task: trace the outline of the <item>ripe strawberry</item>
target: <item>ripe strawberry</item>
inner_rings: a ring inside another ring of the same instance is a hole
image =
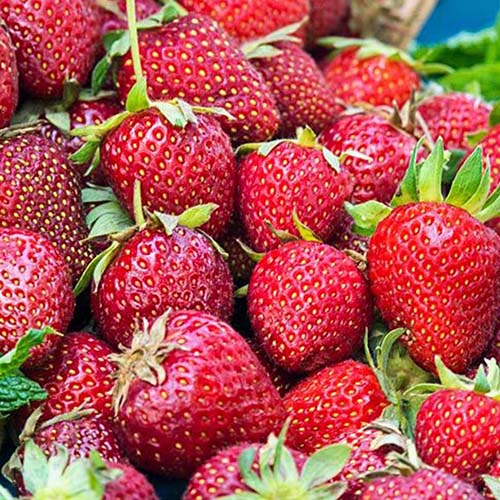
[[[293,448],[306,453],[310,453],[326,445],[342,441],[347,435],[379,417],[388,403],[373,371],[367,365],[351,360],[347,360],[341,363],[325,368],[302,381],[285,396],[284,401],[287,414],[291,419],[287,442]]]
[[[309,128],[299,132],[298,140],[288,140],[277,143],[264,144],[256,151],[250,153],[242,159],[238,172],[237,201],[240,216],[242,220],[248,242],[252,248],[258,251],[266,251],[279,246],[281,242],[268,226],[268,222],[276,229],[286,231],[294,235],[299,235],[293,220],[293,213],[321,239],[328,239],[333,233],[341,217],[343,204],[349,197],[352,189],[350,176],[344,171],[333,165],[327,152],[317,144],[315,136]]]
[[[22,132],[13,136],[0,138],[0,226],[25,228],[46,235],[65,259],[71,270],[73,281],[77,280],[93,256],[91,246],[82,240],[87,237],[88,231],[85,222],[78,179],[66,157],[59,147],[46,138],[40,136],[35,132]],[[19,179],[26,179],[21,184]]]
[[[308,25],[308,40],[312,45],[316,39],[330,34],[336,30],[347,13],[348,7],[348,0],[310,0],[311,8],[310,17]]]
[[[419,409],[416,419],[415,434],[416,447],[421,459],[429,465],[442,469],[468,482],[476,482],[480,475],[488,473],[500,453],[500,397],[497,389],[500,383],[500,367],[494,360],[487,361],[488,373],[486,377],[483,366],[474,380],[469,380],[457,377],[440,362],[436,361],[440,377],[444,387],[427,398]]]
[[[10,37],[0,20],[0,129],[8,126],[17,106],[18,102],[19,85],[18,82],[19,77],[14,49]]]
[[[445,500],[479,500],[483,498],[472,486],[459,480],[454,476],[438,469],[421,469],[409,476],[386,476],[375,479],[366,485],[360,497],[363,500],[378,500],[382,498],[389,500],[399,500],[403,498],[409,500],[435,500],[438,498]]]
[[[142,203],[151,212],[157,211],[178,215],[188,208],[199,204],[214,203],[219,206],[204,228],[211,236],[218,237],[225,231],[233,212],[236,166],[230,140],[216,120],[210,116],[198,115],[195,122],[189,122],[184,127],[174,125],[156,109],[149,109],[128,117],[114,130],[106,136],[101,148],[101,166],[115,194],[132,215],[133,211],[134,181],[141,181]]]
[[[323,74],[317,66],[313,58],[295,43],[285,41],[269,45],[273,50],[271,57],[263,57],[257,52],[243,50],[254,66],[258,69],[276,100],[277,105],[281,115],[281,123],[279,135],[283,137],[293,137],[298,127],[308,126],[316,132],[321,132],[341,109],[336,103]],[[255,50],[262,49],[255,41],[247,45]],[[263,39],[264,45],[267,39]],[[278,50],[278,54],[273,53]]]
[[[133,467],[127,464],[120,462],[117,463],[109,462],[107,464],[110,469],[121,471],[120,477],[106,484],[104,494],[103,500],[159,500],[153,487],[146,477]]]
[[[233,115],[233,120],[221,115],[219,119],[224,129],[236,143],[263,141],[272,137],[279,126],[279,114],[273,97],[259,73],[246,59],[234,42],[215,22],[204,16],[189,14],[161,27],[139,31],[139,46],[143,71],[148,83],[148,94],[152,99],[165,100],[180,98],[193,105],[216,106],[223,108]],[[117,91],[121,101],[125,102],[127,95],[136,81],[130,50],[120,61],[117,76]]]
[[[25,230],[10,228],[0,228],[0,353],[4,354],[11,350],[19,339],[31,328],[40,329],[46,326],[65,333],[72,317],[75,303],[72,291],[69,270],[60,255],[45,237]],[[27,362],[28,366],[40,365],[51,349],[62,339],[59,335],[47,335],[42,344],[33,348],[31,355]]]
[[[55,351],[50,354],[43,365],[37,369],[27,370],[26,374],[41,385],[47,391],[48,396],[43,405],[43,413],[39,422],[45,421],[58,415],[68,413],[75,410],[83,405],[87,408],[95,409],[100,415],[106,418],[112,418],[112,411],[111,390],[114,384],[112,378],[115,367],[107,357],[113,352],[105,342],[86,332],[66,334]]]
[[[114,358],[120,365],[115,395],[119,436],[132,462],[148,471],[174,477],[188,477],[204,461],[224,447],[246,441],[259,442],[284,422],[284,410],[281,400],[268,375],[245,341],[228,325],[211,315],[188,310],[164,315],[156,320],[150,329],[135,337],[130,350]]]
[[[323,131],[318,141],[337,156],[348,150],[358,151],[371,159],[350,156],[346,156],[342,166],[352,175],[355,183],[352,198],[355,202],[360,203],[373,199],[383,202],[389,202],[395,193],[408,167],[412,152],[417,142],[414,137],[394,127],[388,120],[373,114],[358,113],[344,115],[338,118]]]
[[[372,306],[367,283],[353,261],[343,253],[325,244],[309,241],[298,241],[288,243],[266,254],[257,265],[252,275],[248,292],[248,313],[256,336],[276,364],[289,371],[296,372],[306,372],[315,370],[328,364],[338,362],[349,357],[361,347],[363,336],[372,319]]]
[[[309,2],[305,0],[266,0],[262,1],[254,0],[229,0],[225,2],[220,2],[216,0],[180,0],[181,4],[188,10],[209,16],[216,21],[232,36],[242,41],[258,38],[269,34],[288,25],[302,21],[309,14]]]
[[[62,96],[64,82],[74,78],[80,85],[85,83],[92,68],[99,43],[99,28],[96,5],[90,0],[60,0],[56,3],[52,0],[0,0],[0,13],[8,28],[15,47],[20,78],[21,88],[30,95],[42,98],[58,98]]]
[[[448,93],[430,97],[426,99],[417,107],[433,140],[437,141],[440,136],[443,140],[445,148],[449,150],[469,150],[469,145],[467,139],[467,135],[489,128],[489,117],[492,110],[491,106],[480,99],[463,93]]]

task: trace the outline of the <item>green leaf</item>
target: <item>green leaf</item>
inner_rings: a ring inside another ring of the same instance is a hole
[[[251,446],[241,452],[238,458],[238,462],[241,475],[245,484],[251,489],[258,493],[263,494],[265,490],[261,481],[257,474],[252,470],[252,466],[255,458],[256,453],[256,449]]]
[[[474,215],[479,212],[480,212],[486,203],[490,189],[491,179],[490,172],[490,168],[488,164],[486,169],[482,176],[481,181],[476,191],[467,202],[462,205],[463,209],[468,211],[470,214]]]
[[[345,202],[345,208],[348,213],[354,220],[354,225],[353,229],[359,234],[365,236],[371,236],[380,222],[391,213],[391,208],[386,205],[374,200],[373,200],[357,205],[353,205],[349,203]]]
[[[450,191],[445,201],[452,205],[460,207],[466,203],[478,189],[483,176],[482,159],[482,152],[480,148],[477,148],[467,159],[457,173],[455,178],[451,186]]]
[[[341,444],[337,444],[322,448],[309,457],[303,468],[301,476],[301,480],[306,484],[308,489],[312,487],[318,486],[330,480],[339,474],[342,470],[347,462],[351,452],[351,447]]]
[[[237,241],[240,246],[247,256],[254,262],[258,263],[266,254],[264,253],[259,253],[255,251],[241,240],[237,238]]]
[[[112,202],[107,202],[92,209],[88,214],[86,219],[90,230],[88,238],[97,238],[112,235],[134,227],[134,223],[118,202],[114,201]]]
[[[183,128],[189,123],[185,115],[182,110],[177,104],[172,102],[156,101],[150,101],[150,106],[155,108],[159,110],[166,119],[174,126],[179,128]]]
[[[69,454],[67,448],[56,443],[56,454],[52,454],[48,459],[47,464],[48,471],[47,480],[48,485],[52,484],[59,480],[67,466],[69,461]]]
[[[489,475],[483,475],[482,478],[483,478],[486,485],[495,499],[496,500],[500,500],[500,479]]]
[[[267,156],[278,146],[281,144],[288,142],[286,139],[279,139],[277,140],[276,140],[261,144],[257,151],[259,155],[266,157]]]
[[[417,170],[417,181],[418,199],[423,202],[430,201],[439,202],[443,202],[442,187],[442,179],[443,171],[446,161],[446,156],[444,150],[443,140],[440,138],[430,154]]]
[[[69,132],[71,128],[71,123],[70,116],[68,112],[64,110],[60,111],[47,110],[45,114],[45,118],[53,125],[64,132]]]
[[[478,370],[476,375],[474,379],[474,384],[473,388],[474,392],[482,394],[486,394],[491,391],[491,387],[483,365],[481,365]]]
[[[0,500],[15,500],[16,496],[15,498],[7,489],[0,485]]]
[[[110,187],[99,186],[95,185],[91,185],[82,189],[82,203],[99,203],[109,201],[118,201],[114,193]]]
[[[494,127],[496,125],[500,124],[500,102],[497,102],[494,106],[491,113],[490,112],[489,123],[490,127]]]
[[[111,64],[107,56],[105,56],[97,63],[93,70],[91,77],[91,88],[93,93],[96,94],[101,90],[103,86],[110,68]]]
[[[8,374],[0,377],[0,413],[2,420],[23,406],[33,401],[41,401],[46,399],[47,395],[46,391],[42,389],[38,383],[29,379],[20,372],[17,374]]]
[[[220,207],[214,203],[207,203],[188,208],[183,213],[178,216],[178,224],[192,229],[196,229],[210,221],[211,216],[215,210],[216,210]]]
[[[338,173],[340,172],[340,159],[333,153],[328,149],[324,147],[321,150],[324,158],[331,167]]]
[[[417,159],[418,153],[425,138],[421,138],[416,145],[412,152],[409,166],[397,192],[391,201],[391,206],[395,207],[418,201],[417,176]]]
[[[154,212],[155,216],[163,227],[167,235],[170,236],[172,235],[175,229],[179,224],[179,217],[174,215],[166,214],[159,212]]]
[[[86,164],[91,161],[96,153],[100,146],[100,140],[88,140],[74,153],[69,156],[70,160],[77,164],[82,165]]]
[[[483,223],[487,221],[500,216],[500,183],[495,189],[486,202],[481,210],[475,214],[475,217]]]
[[[147,93],[147,84],[145,79],[141,78],[135,83],[129,92],[127,97],[126,106],[126,110],[131,113],[136,113],[149,108],[149,101]]]
[[[454,373],[444,364],[439,356],[435,356],[435,363],[439,378],[444,387],[449,388],[470,390],[470,384],[468,379],[460,377],[460,376]]]
[[[27,491],[33,494],[47,485],[48,471],[47,458],[41,449],[30,439],[25,444],[23,466],[23,479],[24,485]]]
[[[301,222],[295,210],[292,211],[292,217],[294,224],[303,240],[322,243],[322,241],[311,229]]]
[[[242,298],[247,297],[249,285],[245,285],[237,289],[234,294],[235,298]]]

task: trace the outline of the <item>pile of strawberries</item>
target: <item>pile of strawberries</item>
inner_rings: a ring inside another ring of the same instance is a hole
[[[428,75],[449,68],[428,64],[375,40],[325,36],[347,31],[347,0],[182,0],[159,3],[149,0],[0,0],[0,157],[0,427],[7,427],[17,447],[2,472],[21,497],[39,499],[156,499],[158,494],[149,481],[153,477],[186,480],[184,500],[457,499],[500,498],[500,127],[497,110],[477,96],[448,92],[429,84]],[[0,498],[13,498],[14,489],[0,488]]]

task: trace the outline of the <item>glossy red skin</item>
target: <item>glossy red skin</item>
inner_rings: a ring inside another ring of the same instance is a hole
[[[252,468],[255,473],[259,475],[258,459],[263,446],[258,444],[245,444],[234,446],[221,451],[199,467],[188,483],[186,491],[183,496],[183,500],[210,500],[236,494],[243,492],[256,492],[248,487],[241,476],[238,460],[242,452],[247,449],[253,448],[256,452]],[[299,473],[301,472],[308,457],[302,453],[290,449]]]
[[[180,214],[186,209],[200,204],[213,203],[219,205],[210,219],[202,228],[215,238],[220,237],[227,227],[233,212],[236,171],[235,159],[230,140],[216,120],[210,116],[198,115],[196,124],[190,123],[184,128],[173,126],[158,110],[150,109],[130,116],[105,138],[101,148],[101,166],[113,191],[132,216],[133,214],[134,181],[141,181],[142,205],[151,212],[158,211],[168,214]]]
[[[71,271],[74,283],[94,256],[91,246],[82,240],[88,236],[88,230],[86,226],[78,178],[61,149],[49,140],[34,133],[23,133],[11,138],[0,139],[0,227],[19,227],[41,233],[50,239],[55,247],[63,256]],[[20,183],[19,178],[27,181]]]
[[[368,366],[353,360],[347,360],[338,364],[327,367],[303,380],[285,396],[284,402],[287,413],[291,420],[287,438],[288,445],[302,452],[309,454],[327,445],[342,441],[347,435],[378,418],[388,403],[374,373]]]
[[[248,311],[254,332],[268,354],[281,367],[292,372],[309,372],[351,357],[361,346],[363,337],[372,320],[372,303],[367,283],[353,261],[342,252],[326,244],[302,241],[290,242],[266,254],[256,266],[249,283],[248,298]]]
[[[105,418],[111,419],[113,415],[111,392],[114,386],[113,374],[116,366],[107,358],[113,351],[104,341],[87,332],[78,332],[65,335],[57,347],[48,357],[42,366],[36,369],[25,371],[28,377],[38,382],[48,392],[48,397],[44,402],[44,410],[39,422],[73,411],[84,405],[86,409],[92,408]]]
[[[273,32],[288,25],[302,21],[309,14],[309,2],[304,0],[230,0],[223,2],[216,0],[181,0],[178,2],[191,12],[196,12],[210,17],[217,21],[230,35],[242,41],[258,38]]]
[[[8,28],[15,47],[21,87],[24,91],[32,96],[42,98],[58,98],[62,96],[64,82],[72,78],[84,85],[92,69],[100,42],[97,9],[93,2],[86,0],[24,0],[0,0],[0,14]]]
[[[348,0],[310,0],[311,7],[309,23],[308,24],[308,38],[311,44],[318,38],[331,34],[339,25],[347,13],[348,7]]]
[[[368,271],[373,295],[380,313],[391,329],[399,327],[407,328],[410,333],[402,338],[412,358],[421,366],[429,371],[434,371],[434,358],[438,354],[445,365],[455,372],[462,373],[479,358],[495,335],[499,308],[500,272],[500,241],[497,235],[463,210],[443,203],[422,202],[398,207],[379,224],[371,239],[368,254]]]
[[[466,481],[471,482],[478,480],[481,474],[487,474],[500,453],[500,403],[484,395],[465,390],[451,389],[444,389],[433,394],[426,399],[417,414],[415,432],[415,441],[420,458],[428,464],[446,471]]]
[[[153,99],[166,100],[178,97],[191,104],[223,108],[234,116],[234,121],[219,115],[218,119],[225,130],[235,143],[256,142],[265,141],[274,135],[280,125],[280,117],[274,98],[268,89],[261,75],[244,56],[235,43],[214,21],[204,16],[191,14],[177,19],[162,27],[148,30],[142,30],[139,35],[140,52],[143,71],[147,79],[149,97]],[[119,97],[123,103],[135,81],[130,51],[120,61],[117,74],[117,91]]]
[[[0,354],[5,354],[12,349],[20,338],[31,328],[41,329],[45,326],[49,326],[64,334],[72,318],[75,304],[69,271],[61,256],[45,237],[29,231],[12,228],[0,228]],[[31,350],[31,354],[24,367],[40,365],[48,354],[62,338],[57,335],[47,335],[43,343]]]
[[[270,222],[274,228],[285,231],[298,236],[298,231],[293,221],[293,211],[295,210],[301,222],[311,229],[323,240],[328,239],[333,233],[340,220],[343,210],[343,203],[348,200],[352,189],[350,176],[343,170],[339,173],[326,161],[321,151],[288,142],[277,145],[266,157],[255,151],[245,156],[241,162],[238,170],[237,197],[238,210],[245,230],[246,238],[251,248],[261,253],[280,246],[281,242],[272,232],[265,222]]]
[[[357,58],[357,49],[349,48],[344,50],[330,61],[324,70],[327,81],[330,85],[335,97],[348,104],[356,104],[365,103],[377,106],[385,105],[392,106],[394,101],[400,108],[409,100],[412,90],[419,90],[421,85],[418,74],[404,62],[391,60],[385,56],[379,55],[363,59]]]
[[[438,498],[445,500],[481,500],[483,497],[470,485],[443,471],[436,469],[421,469],[410,476],[386,476],[375,479],[367,483],[361,496],[361,500],[379,500],[382,498],[389,500],[399,500],[403,498],[406,500],[435,500]]]
[[[282,53],[269,58],[257,58],[251,59],[252,64],[256,67],[263,76],[269,88],[275,97],[278,108],[281,114],[281,124],[279,135],[283,137],[294,137],[297,128],[308,125],[317,133],[321,132],[336,115],[343,109],[335,103],[332,93],[323,74],[312,57],[295,43],[282,42],[272,45]]]
[[[443,139],[445,150],[468,150],[470,146],[467,139],[467,135],[489,128],[489,116],[492,110],[492,106],[484,102],[480,98],[460,93],[449,93],[430,97],[424,100],[418,107],[418,111],[424,120],[432,139],[436,142],[439,137]]]
[[[142,469],[169,477],[188,478],[200,464],[225,447],[242,442],[259,442],[265,440],[270,432],[279,431],[286,415],[282,402],[268,375],[244,339],[228,325],[211,315],[186,310],[173,313],[168,321],[166,340],[185,348],[171,351],[161,364],[166,371],[166,381],[155,386],[137,378],[132,380],[127,397],[117,416],[119,435],[130,460]]]
[[[361,113],[352,115],[347,114],[338,118],[325,129],[318,140],[338,157],[344,152],[350,150],[358,152],[370,157],[371,161],[347,155],[341,165],[352,175],[354,181],[354,188],[352,199],[354,203],[361,203],[374,199],[386,203],[390,202],[406,172],[408,168],[412,153],[417,143],[415,138],[395,128],[384,118],[374,115]]]
[[[97,289],[92,292],[92,309],[98,325],[107,341],[113,346],[130,346],[137,323],[141,326],[144,319],[153,320],[161,315],[169,308],[176,310],[187,308],[211,313],[227,321],[231,318],[233,306],[233,287],[230,272],[222,257],[212,246],[208,239],[199,233],[183,227],[177,227],[169,238],[162,229],[141,231],[124,244],[120,252],[105,272]]]
[[[8,126],[18,104],[19,92],[19,77],[14,48],[10,37],[6,30],[0,26],[0,129]]]
[[[105,485],[103,500],[159,500],[153,487],[146,477],[133,467],[124,463],[120,463],[108,462],[108,468],[121,470],[122,474],[119,478]]]

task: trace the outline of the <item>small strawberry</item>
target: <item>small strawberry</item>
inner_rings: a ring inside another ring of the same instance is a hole
[[[11,39],[0,18],[0,129],[9,125],[18,103],[19,86],[18,81],[19,77],[14,48]]]
[[[187,477],[204,461],[224,447],[246,441],[259,442],[284,422],[284,409],[281,400],[268,375],[245,341],[229,326],[211,315],[192,311],[180,311],[172,314],[167,313],[157,319],[151,328],[134,337],[131,349],[112,358],[120,365],[115,392],[115,406],[120,439],[130,459],[140,468],[171,477]]]
[[[302,381],[285,396],[284,401],[287,414],[291,419],[287,442],[293,448],[306,453],[311,453],[324,446],[342,441],[350,433],[377,419],[388,403],[373,371],[367,365],[351,360],[325,368]]]
[[[350,173],[354,180],[354,190],[352,196],[354,202],[360,203],[373,199],[383,202],[389,202],[395,193],[407,170],[413,150],[418,142],[414,137],[395,127],[386,119],[378,115],[365,113],[355,114],[346,114],[338,118],[323,131],[319,138],[319,142],[337,156],[348,150],[352,150],[361,153],[367,157],[346,156],[343,163],[344,169]]]
[[[73,281],[77,280],[94,255],[90,245],[83,241],[89,234],[85,222],[78,178],[62,150],[50,140],[33,132],[21,132],[11,135],[7,134],[0,138],[0,227],[19,227],[43,234],[50,239],[55,247],[64,257],[71,270]],[[22,178],[27,182],[19,182]]]
[[[489,117],[493,108],[479,98],[464,93],[446,93],[429,97],[418,105],[418,110],[424,121],[430,135],[435,142],[441,137],[444,143],[445,148],[449,150],[469,150],[469,145],[467,139],[468,135],[489,128]]]
[[[474,381],[456,376],[437,357],[436,364],[443,386],[425,400],[416,416],[415,439],[417,450],[422,460],[429,465],[442,469],[468,482],[476,482],[481,474],[487,474],[500,454],[500,398],[498,389],[500,385],[500,366],[493,359],[486,362],[488,374],[485,375],[484,365],[480,369]]]
[[[294,241],[286,244],[266,254],[257,264],[251,278],[248,291],[248,313],[256,336],[275,363],[286,370],[294,372],[310,372],[329,364],[341,361],[351,356],[361,347],[363,336],[372,319],[372,304],[367,283],[353,261],[343,253],[332,247],[316,241]]]
[[[42,98],[58,98],[62,96],[64,82],[73,79],[82,84],[86,82],[92,68],[99,43],[99,28],[96,5],[90,0],[19,0],[0,0],[0,14],[7,26],[16,50],[16,54],[19,71],[21,88],[30,95]]]
[[[71,287],[69,270],[60,255],[45,237],[25,230],[3,227],[0,231],[0,353],[4,354],[13,349],[17,341],[31,328],[38,329],[50,327],[60,332],[65,332],[72,318],[75,302]],[[33,348],[28,362],[29,366],[38,366],[61,339],[60,335],[51,334],[47,336],[42,344]]]
[[[349,197],[352,189],[350,176],[338,166],[338,160],[327,150],[319,145],[312,130],[307,128],[298,132],[298,138],[294,140],[275,141],[261,145],[250,145],[247,149],[258,147],[257,151],[252,151],[241,160],[238,172],[237,197],[238,210],[244,226],[247,240],[252,248],[258,251],[267,251],[280,245],[280,241],[269,226],[294,235],[299,235],[293,220],[293,213],[321,239],[328,239],[333,233],[341,217],[343,204]]]
[[[459,171],[446,198],[442,194],[441,178],[446,162],[442,141],[438,141],[436,148],[423,163],[416,165],[415,153],[400,190],[391,203],[392,207],[371,201],[348,209],[361,233],[371,235],[368,254],[368,274],[376,304],[383,318],[391,328],[406,327],[407,333],[402,339],[413,359],[423,368],[432,372],[436,353],[453,370],[462,373],[478,359],[495,335],[500,304],[500,238],[482,223],[500,214],[499,202],[488,196],[490,178],[488,168],[482,173],[481,151],[477,150]]]
[[[103,500],[159,500],[153,487],[146,477],[133,467],[125,463],[121,462],[116,463],[112,462],[107,462],[108,469],[121,472],[121,475],[115,480],[106,483],[104,493]]]
[[[311,9],[309,22],[307,27],[308,31],[308,40],[312,46],[317,39],[329,35],[339,27],[344,19],[348,11],[349,3],[347,0],[310,0]]]

